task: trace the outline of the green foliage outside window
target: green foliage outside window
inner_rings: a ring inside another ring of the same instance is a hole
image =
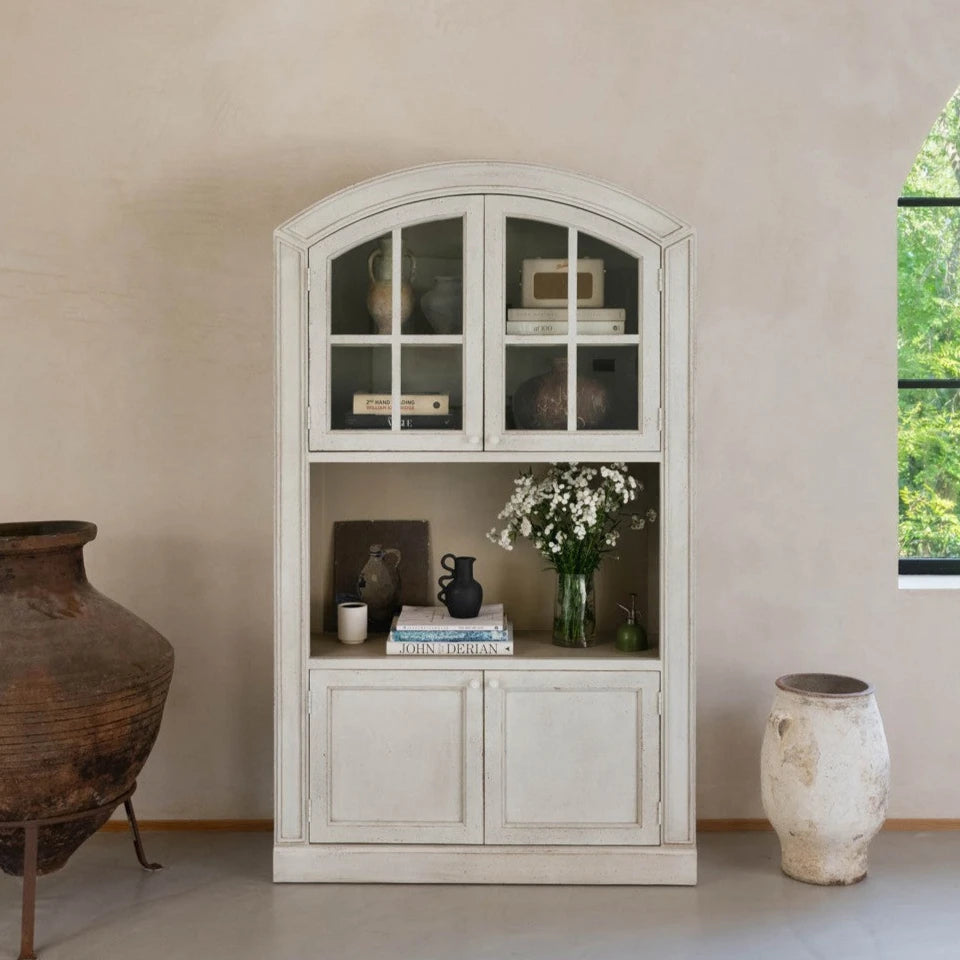
[[[906,206],[899,209],[898,302],[899,379],[960,379],[960,206]],[[945,388],[899,390],[899,536],[901,557],[960,558],[960,390]],[[903,196],[960,198],[960,89],[934,124],[904,185]]]

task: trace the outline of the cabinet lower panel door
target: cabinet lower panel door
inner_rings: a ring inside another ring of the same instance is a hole
[[[657,844],[661,841],[658,814],[660,779],[660,737],[658,707],[659,673],[486,671],[485,678],[485,841],[494,844]]]
[[[479,843],[483,842],[482,725],[482,673],[478,671],[390,671],[312,670],[310,674],[310,842],[433,843]]]

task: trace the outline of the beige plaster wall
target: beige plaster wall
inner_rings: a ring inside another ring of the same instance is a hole
[[[696,514],[700,815],[710,817],[759,815],[757,754],[773,678],[786,670],[829,669],[864,675],[877,685],[894,759],[893,816],[960,816],[960,737],[954,711],[960,593],[898,595],[895,573],[895,196],[924,133],[960,79],[956,54],[960,14],[954,2],[623,2],[278,2],[271,0],[64,3],[6,0],[0,33],[0,501],[4,518],[77,517],[98,521],[102,536],[87,550],[92,581],[162,629],[178,649],[177,672],[158,746],[141,781],[140,810],[145,817],[265,817],[271,813],[272,229],[325,193],[370,175],[426,161],[479,157],[542,162],[609,179],[675,213],[699,229]]]

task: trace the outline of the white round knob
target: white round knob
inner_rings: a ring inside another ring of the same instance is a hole
[[[491,679],[489,682],[489,687],[492,689],[497,689],[499,686],[499,681],[496,679]]]
[[[472,689],[479,689],[480,685],[480,681],[476,679],[469,680],[469,687]]]
[[[480,442],[480,436],[470,436],[467,441],[472,445],[478,445]]]
[[[499,436],[495,435],[490,435],[488,438],[488,444],[491,446],[496,446],[499,444],[500,440]]]

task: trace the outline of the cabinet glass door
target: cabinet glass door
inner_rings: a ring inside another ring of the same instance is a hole
[[[310,378],[310,448],[316,450],[401,450],[480,449],[482,440],[482,317],[483,273],[482,198],[457,197],[401,206],[341,229],[309,250]]]
[[[657,450],[660,444],[660,250],[656,244],[608,219],[556,203],[525,198],[488,197],[486,201],[486,448],[491,449],[585,451]]]

